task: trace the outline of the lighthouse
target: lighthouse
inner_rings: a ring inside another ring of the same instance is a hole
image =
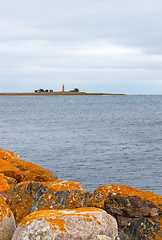
[[[62,92],[64,92],[64,83],[62,86]]]

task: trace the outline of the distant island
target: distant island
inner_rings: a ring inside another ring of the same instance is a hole
[[[95,93],[79,92],[74,92],[68,91],[60,92],[62,91],[58,92],[60,91],[56,92],[36,92],[20,93],[0,93],[0,96],[60,96],[58,95],[63,96],[72,96],[76,95],[81,96],[127,96],[127,94],[121,94],[105,93]]]
[[[13,93],[0,93],[0,96],[39,96],[41,95],[46,96],[65,95],[74,95],[91,96],[125,96],[128,94],[121,94],[105,93],[94,93],[80,92],[78,88],[74,88],[73,90],[65,91],[65,88],[63,83],[62,87],[62,91],[55,91],[52,89],[45,89],[41,88],[34,91],[35,92],[21,93],[17,92]]]
[[[41,88],[33,92],[23,93],[23,92],[21,93],[17,92],[13,93],[0,93],[0,97],[1,95],[4,96],[41,96],[39,95],[47,96],[64,95],[78,95],[95,96],[103,95],[108,96],[125,96],[128,94],[121,94],[105,93],[94,93],[80,92],[78,88],[74,88],[73,90],[65,91],[65,88],[63,83],[62,87],[62,91],[55,91],[52,89],[45,89]]]

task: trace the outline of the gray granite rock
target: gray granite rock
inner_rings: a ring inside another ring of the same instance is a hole
[[[117,223],[114,217],[106,213],[107,212],[98,208],[94,208],[88,207],[90,208],[81,208],[65,210],[43,210],[32,213],[25,217],[19,225],[16,230],[12,239],[13,240],[37,240],[35,239],[42,240],[64,240],[68,239],[75,240],[89,240],[93,238],[98,235],[104,235],[108,237],[112,240],[115,238],[118,232]]]

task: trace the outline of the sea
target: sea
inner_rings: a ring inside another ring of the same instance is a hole
[[[0,96],[0,147],[17,153],[22,159],[39,165],[53,172],[58,175],[58,179],[62,179],[70,181],[78,181],[85,187],[87,191],[94,192],[95,189],[106,184],[122,184],[149,191],[162,195],[162,95],[141,95],[139,96]]]

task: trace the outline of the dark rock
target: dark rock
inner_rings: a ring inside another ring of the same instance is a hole
[[[21,183],[14,187],[10,193],[7,199],[7,202],[13,212],[17,224],[26,216],[30,213],[31,213],[38,210],[42,210],[47,209],[45,210],[54,209],[71,209],[89,206],[89,202],[91,202],[91,199],[96,199],[97,202],[97,200],[93,193],[82,191],[84,190],[77,190],[61,191],[53,192],[49,187],[45,186],[44,186],[40,183],[35,182],[31,181],[33,182],[27,182]]]
[[[147,200],[143,201],[140,197],[136,196],[123,196],[119,194],[115,194],[109,193],[109,197],[105,200],[104,204],[104,208],[108,213],[112,215],[116,218],[118,223],[119,229],[120,230],[124,227],[130,222],[136,218],[147,218],[159,224],[160,220],[161,209],[156,206],[151,202]]]
[[[144,218],[140,219],[141,218],[137,219],[128,224],[123,230],[123,231],[119,233],[118,238],[117,236],[116,240],[153,240],[159,239],[158,240],[162,239],[162,229],[159,224],[155,223],[148,219]]]

